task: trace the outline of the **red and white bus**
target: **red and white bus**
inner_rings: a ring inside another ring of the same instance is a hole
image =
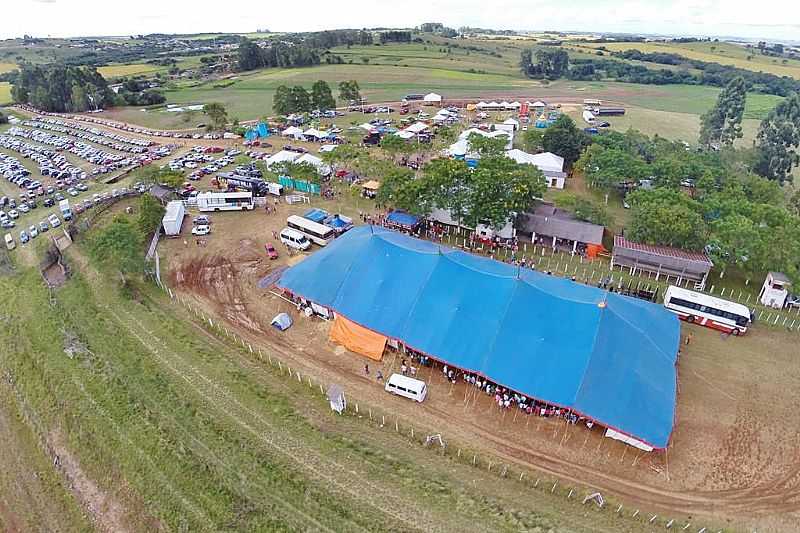
[[[745,334],[752,319],[751,312],[747,307],[741,304],[674,286],[669,286],[664,297],[664,306],[669,310],[678,315],[680,319],[735,335]]]

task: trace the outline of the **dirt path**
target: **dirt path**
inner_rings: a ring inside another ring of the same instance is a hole
[[[713,490],[688,489],[664,479],[666,456],[661,460],[654,456],[641,459],[642,454],[622,449],[622,457],[639,464],[639,470],[649,467],[663,473],[656,475],[628,475],[630,468],[614,466],[619,452],[615,451],[612,460],[608,439],[592,439],[592,445],[603,452],[590,454],[596,457],[588,462],[578,461],[567,449],[535,446],[535,439],[510,439],[505,432],[497,432],[478,412],[491,413],[491,402],[458,389],[449,393],[454,396],[464,395],[463,407],[459,410],[460,401],[453,401],[446,407],[431,401],[422,409],[386,396],[381,389],[358,374],[358,359],[352,356],[333,353],[329,346],[321,345],[319,332],[302,331],[298,336],[279,336],[263,325],[259,317],[267,316],[265,309],[292,311],[289,305],[281,306],[274,297],[249,294],[253,290],[237,286],[237,263],[233,257],[221,270],[212,269],[198,278],[184,280],[183,293],[204,310],[222,319],[248,342],[321,381],[345,383],[352,400],[383,408],[417,424],[440,431],[450,439],[471,446],[476,446],[502,460],[558,477],[563,480],[596,488],[622,498],[627,504],[690,515],[703,514],[716,517],[735,517],[747,521],[767,518],[778,521],[777,530],[783,530],[800,509],[800,458],[796,453],[791,465],[781,475],[740,487]],[[562,426],[545,426],[555,436],[565,441],[583,439],[583,434],[574,435]],[[436,391],[438,386],[435,374],[427,378],[434,381],[431,390]]]

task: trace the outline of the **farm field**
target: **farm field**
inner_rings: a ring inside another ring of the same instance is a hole
[[[734,66],[740,68],[757,72],[761,71],[781,76],[789,76],[800,80],[800,60],[792,59],[786,59],[786,65],[782,63],[783,59],[763,55],[759,53],[757,49],[749,49],[733,43],[716,42],[665,43],[653,42],[640,43],[636,42],[620,42],[618,43],[580,43],[580,47],[598,48],[603,47],[612,51],[635,49],[645,53],[660,52],[674,53],[691,59]]]
[[[0,62],[0,74],[1,74],[12,71],[17,69],[17,65],[16,63],[12,63]]]
[[[0,105],[8,104],[12,102],[11,93],[11,87],[10,83],[6,82],[0,82]]]
[[[231,118],[254,119],[272,114],[272,96],[277,86],[299,84],[309,88],[316,79],[325,79],[333,88],[342,79],[358,80],[364,95],[371,102],[397,101],[408,93],[436,91],[448,98],[540,98],[554,102],[577,103],[588,97],[599,98],[631,107],[629,116],[614,118],[614,127],[622,129],[633,127],[650,134],[658,133],[666,137],[694,141],[697,135],[700,115],[713,105],[720,90],[712,87],[671,85],[667,86],[639,85],[614,82],[577,82],[562,80],[545,85],[516,76],[496,74],[479,74],[435,68],[353,64],[349,65],[327,65],[297,69],[271,69],[240,75],[233,79],[186,86],[165,92],[169,103],[184,104],[219,102],[225,105]],[[193,127],[200,120],[198,112],[188,118],[159,109],[119,108],[106,113],[109,117],[150,127],[181,129]],[[758,123],[781,98],[774,96],[750,93],[745,112],[745,142],[751,141]]]
[[[149,74],[164,70],[164,67],[160,67],[156,65],[146,64],[114,64],[96,68],[105,78],[113,78],[143,74]]]

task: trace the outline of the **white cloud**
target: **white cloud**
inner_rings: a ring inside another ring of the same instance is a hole
[[[400,5],[394,2],[355,0],[306,0],[301,10],[275,0],[230,0],[207,8],[202,2],[181,2],[165,0],[140,0],[122,5],[104,0],[16,0],[3,7],[5,20],[15,20],[14,24],[0,26],[0,37],[20,36],[25,33],[40,36],[125,35],[148,33],[243,32],[263,28],[279,31],[305,31],[346,27],[413,26],[428,20],[440,21],[455,27],[463,25],[498,28],[544,30],[608,31],[637,33],[708,35],[730,35],[771,40],[800,39],[800,10],[795,0],[761,0],[756,8],[750,0],[575,0],[568,2],[545,0],[407,0]]]

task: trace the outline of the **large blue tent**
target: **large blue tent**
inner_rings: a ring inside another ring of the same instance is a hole
[[[276,285],[337,312],[357,323],[455,367],[484,376],[497,383],[531,397],[571,409],[608,427],[660,449],[667,446],[673,426],[676,396],[676,359],[680,338],[679,319],[661,306],[445,247],[375,226],[360,226],[284,272]]]

